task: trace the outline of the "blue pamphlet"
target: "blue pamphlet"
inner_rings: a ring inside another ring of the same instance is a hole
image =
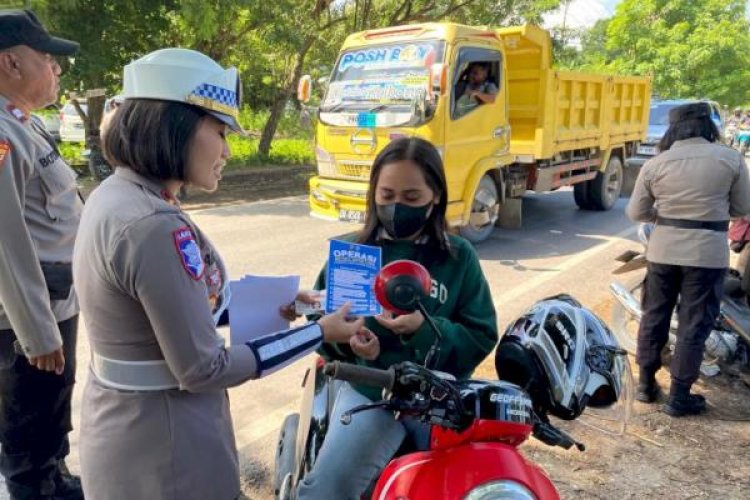
[[[350,314],[357,316],[369,316],[381,314],[381,307],[375,296],[373,288],[376,276],[380,272],[382,264],[381,248],[336,240],[330,240],[329,255],[326,280],[327,284],[326,305],[326,313],[332,313],[347,302],[351,304]]]

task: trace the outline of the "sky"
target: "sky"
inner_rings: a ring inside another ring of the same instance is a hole
[[[616,5],[622,0],[573,0],[568,9],[565,23],[567,28],[574,28],[591,27],[598,20],[604,18],[611,17],[614,13]],[[544,25],[548,28],[558,27],[562,26],[564,16],[562,8],[554,12],[544,16]]]

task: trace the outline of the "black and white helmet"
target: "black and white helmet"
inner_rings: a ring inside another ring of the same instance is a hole
[[[604,322],[569,295],[559,295],[538,302],[508,327],[496,351],[495,363],[499,379],[514,383],[526,389],[533,400],[536,413],[553,415],[566,420],[576,419],[587,406],[598,407],[607,407],[617,402],[623,389],[626,359],[625,354]]]

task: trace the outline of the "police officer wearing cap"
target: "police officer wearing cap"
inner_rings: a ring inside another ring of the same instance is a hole
[[[72,286],[71,259],[82,205],[76,188],[75,175],[61,157],[54,141],[40,120],[30,113],[56,102],[58,97],[60,68],[54,56],[75,54],[78,43],[50,36],[31,10],[0,10],[0,444],[0,468],[12,499],[82,498],[80,482],[68,473],[63,460],[70,450],[67,435],[71,428],[71,399],[74,381],[78,306]]]
[[[228,308],[242,306],[230,303],[229,276],[216,247],[180,207],[175,195],[185,183],[209,191],[215,190],[229,152],[225,135],[230,131],[243,133],[238,121],[240,80],[234,68],[225,69],[202,53],[184,49],[160,49],[124,67],[124,101],[111,118],[103,138],[104,152],[116,171],[86,201],[74,255],[74,276],[92,352],[91,371],[83,394],[81,434],[81,473],[86,497],[96,499],[204,499],[229,500],[240,496],[239,468],[226,389],[270,373],[313,351],[324,340],[345,342],[362,328],[362,320],[346,321],[347,306],[315,323],[227,347],[216,331]]]
[[[661,365],[661,353],[668,340],[671,318],[679,297],[677,340],[670,368],[671,382],[669,397],[663,411],[672,416],[681,416],[700,413],[705,409],[705,398],[690,393],[691,387],[698,377],[705,342],[718,315],[725,274],[729,264],[727,233],[730,218],[743,216],[750,213],[750,183],[745,162],[741,155],[729,147],[719,144],[720,134],[711,117],[710,107],[702,102],[683,105],[670,110],[670,126],[660,144],[660,154],[644,164],[626,211],[632,220],[656,223],[647,248],[648,271],[643,290],[643,315],[640,325],[636,358],[640,368],[640,379],[636,399],[650,404],[658,399],[660,390],[654,377]]]

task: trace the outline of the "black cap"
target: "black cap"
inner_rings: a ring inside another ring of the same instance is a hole
[[[34,13],[28,10],[0,10],[0,50],[19,45],[25,45],[40,52],[56,55],[68,56],[76,53],[79,48],[79,43],[51,36],[42,25]]]
[[[711,114],[710,106],[704,102],[698,102],[681,105],[670,109],[669,114],[669,120],[670,124],[674,124],[678,122],[686,120],[710,118]]]

